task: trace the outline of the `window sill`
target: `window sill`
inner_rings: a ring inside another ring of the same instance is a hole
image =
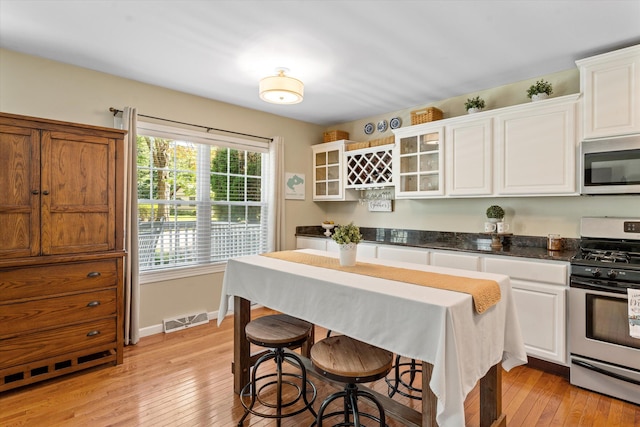
[[[176,268],[160,271],[148,271],[140,273],[139,281],[141,285],[145,284],[149,284],[162,281],[178,279],[195,276],[218,273],[224,273],[226,266],[226,262],[221,262],[221,263],[199,266],[193,266],[180,268]]]

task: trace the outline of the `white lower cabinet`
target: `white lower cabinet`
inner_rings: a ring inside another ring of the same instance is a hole
[[[475,271],[479,271],[480,267],[480,256],[468,255],[452,252],[432,252],[430,265],[452,268]]]
[[[327,251],[327,247],[328,239],[320,238],[298,237],[296,239],[296,249],[311,249]]]
[[[566,365],[565,334],[562,333],[565,323],[566,290],[561,287],[512,279],[511,283],[516,306],[518,310],[518,315],[527,352],[532,356]]]
[[[568,366],[568,358],[566,328],[566,304],[568,276],[568,263],[502,259],[486,257],[484,261],[484,271],[494,273],[504,274],[510,276],[513,293],[527,353],[531,356]]]
[[[429,264],[430,252],[422,249],[407,249],[384,245],[378,246],[377,257],[383,259],[407,262],[419,264]]]
[[[370,243],[360,243],[358,247],[358,258],[378,258],[467,270],[503,274],[509,276],[526,350],[530,356],[568,366],[566,306],[569,266],[568,262],[536,260],[499,256],[466,254],[457,251],[437,250],[398,247],[390,245],[378,245]],[[297,237],[297,249],[308,248],[338,252],[340,247],[332,240],[321,238],[313,238]]]

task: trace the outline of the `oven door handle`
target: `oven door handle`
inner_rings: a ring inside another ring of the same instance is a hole
[[[591,282],[581,280],[573,278],[571,278],[570,283],[570,287],[575,287],[583,289],[595,289],[607,292],[613,293],[626,294],[626,288],[622,287],[616,287],[607,285],[603,285]]]
[[[640,385],[640,381],[617,374],[595,366],[580,360],[572,360],[572,363],[589,370],[623,381],[637,385]]]

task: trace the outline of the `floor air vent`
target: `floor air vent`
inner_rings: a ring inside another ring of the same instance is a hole
[[[164,332],[167,333],[185,329],[185,328],[207,323],[209,321],[207,312],[203,312],[198,314],[186,315],[177,317],[163,320]]]

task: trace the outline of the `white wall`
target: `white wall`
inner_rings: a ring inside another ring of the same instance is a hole
[[[323,127],[206,99],[94,71],[7,50],[0,48],[0,111],[5,112],[101,126],[112,127],[114,122],[109,107],[121,109],[125,106],[137,107],[139,113],[169,119],[269,137],[279,135],[285,138],[285,171],[304,173],[311,178],[311,145],[322,141]],[[211,312],[218,308],[222,277],[220,273],[142,285],[141,322],[142,327],[157,325],[165,318],[205,310]],[[322,207],[310,201],[311,184],[309,179],[306,187],[307,201],[286,201],[286,248],[295,248],[295,227],[301,223],[320,223],[324,215]]]
[[[454,199],[404,200],[394,201],[394,212],[368,212],[367,207],[354,202],[335,203],[323,202],[328,207],[326,217],[339,223],[354,220],[359,226],[444,231],[452,231],[476,233],[482,232],[486,208],[492,204],[499,204],[506,210],[505,220],[511,224],[511,232],[518,235],[543,236],[552,233],[573,238],[579,237],[579,221],[582,216],[625,216],[640,217],[640,196],[576,196],[574,197],[542,197]]]

